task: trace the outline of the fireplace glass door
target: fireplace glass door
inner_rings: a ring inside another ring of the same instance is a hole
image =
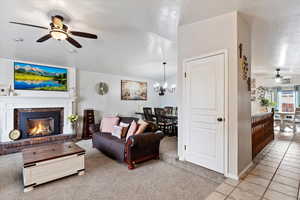
[[[27,133],[29,137],[34,137],[47,136],[52,134],[54,130],[54,118],[50,117],[48,118],[36,118],[32,119],[32,118],[27,119],[27,127],[28,133]]]

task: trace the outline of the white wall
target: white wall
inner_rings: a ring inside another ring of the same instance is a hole
[[[243,102],[248,103],[248,95],[244,96],[244,94],[238,90],[245,88],[238,88],[239,81],[238,60],[237,56],[238,50],[238,31],[237,27],[238,25],[237,20],[238,16],[237,12],[230,13],[210,19],[182,26],[179,27],[178,46],[178,75],[177,88],[179,111],[179,132],[178,151],[180,159],[184,159],[184,146],[186,142],[187,129],[184,125],[183,115],[184,117],[183,90],[182,88],[184,79],[183,60],[190,58],[197,57],[224,49],[227,49],[228,53],[228,63],[229,67],[228,72],[229,76],[228,85],[228,116],[226,120],[228,120],[228,149],[229,153],[228,164],[228,175],[234,177],[238,177],[240,170],[238,160],[238,137],[239,133],[238,126],[240,120],[238,117],[239,102]],[[240,123],[246,123],[243,119]]]
[[[176,107],[177,105],[177,95],[176,91],[177,91],[176,89],[174,93],[168,93],[164,96],[161,96],[160,99],[160,103],[161,107],[170,106]],[[169,86],[170,88],[173,84],[177,85],[177,76],[171,76],[173,77],[169,77],[166,81],[167,81]]]
[[[238,80],[238,173],[240,173],[251,163],[252,159],[252,146],[251,125],[251,110],[250,91],[248,91],[248,87],[247,80],[242,80],[244,79],[240,78]],[[249,66],[251,66],[251,30],[250,26],[243,18],[239,13],[237,18],[238,36],[238,45],[242,43],[243,45],[243,55],[247,55]],[[239,67],[238,66],[239,74],[241,74],[241,68]],[[250,68],[249,74],[251,74],[251,70]],[[239,50],[238,52],[238,58],[239,56]],[[237,64],[239,66],[239,60]]]
[[[158,94],[155,93],[153,88],[154,80],[146,80],[146,79],[122,76],[100,73],[84,71],[80,70],[78,73],[78,88],[79,96],[78,112],[81,116],[84,109],[91,108],[96,111],[96,122],[104,115],[109,115],[118,113],[122,116],[133,116],[135,112],[144,106],[157,107],[160,105],[160,100]],[[127,101],[121,100],[121,80],[127,80],[144,81],[148,83],[148,101]],[[109,91],[106,95],[102,96],[96,93],[96,85],[100,82],[106,82],[109,87]]]

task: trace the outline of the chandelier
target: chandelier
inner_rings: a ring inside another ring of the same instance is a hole
[[[157,92],[159,96],[163,96],[167,93],[165,92],[174,93],[176,89],[176,85],[174,84],[171,85],[171,87],[168,87],[168,84],[166,80],[166,64],[168,63],[164,62],[162,63],[163,65],[163,82],[162,86],[161,84],[157,82],[153,85],[155,92]]]

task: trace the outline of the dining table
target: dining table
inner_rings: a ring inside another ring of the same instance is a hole
[[[173,120],[173,121],[178,119],[178,116],[173,114],[166,114],[164,117],[167,119]],[[142,112],[135,112],[136,115],[139,115],[144,116],[144,113]],[[156,115],[154,114],[152,114],[152,117],[156,118]]]
[[[284,131],[286,126],[286,123],[285,123],[287,119],[287,116],[291,116],[291,119],[288,120],[293,120],[294,112],[275,112],[275,115],[279,115],[280,119],[280,131]]]

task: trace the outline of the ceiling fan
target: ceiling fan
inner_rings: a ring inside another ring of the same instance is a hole
[[[71,37],[72,35],[75,36],[87,38],[92,39],[96,39],[99,37],[98,36],[94,34],[76,31],[73,31],[69,30],[68,26],[63,23],[64,19],[61,15],[56,15],[51,17],[51,19],[50,28],[45,27],[41,26],[23,23],[15,22],[11,21],[10,23],[20,25],[33,27],[42,29],[49,30],[49,34],[46,35],[38,39],[37,42],[41,43],[51,38],[53,38],[57,40],[66,40],[73,45],[78,48],[79,48],[83,47],[76,40]]]
[[[281,73],[279,72],[283,71],[279,68],[278,67],[275,71],[275,77],[274,75],[269,77],[267,76],[264,78],[268,79],[275,80],[276,83],[283,84],[290,84],[291,82],[291,77],[289,76],[285,76],[281,75]]]
[[[280,74],[280,68],[278,68],[276,69],[275,82],[280,83],[281,82],[283,78]]]

